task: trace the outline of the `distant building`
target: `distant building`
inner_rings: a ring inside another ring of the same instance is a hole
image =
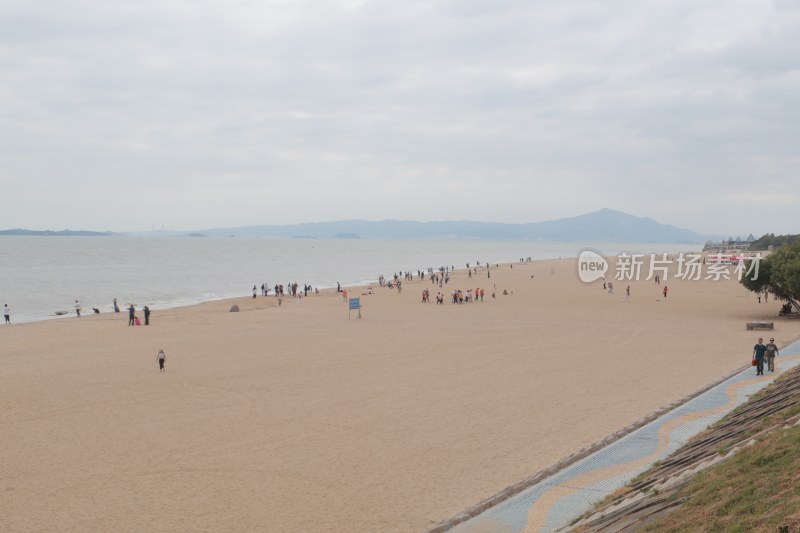
[[[725,240],[718,242],[710,241],[706,241],[703,250],[705,252],[724,253],[748,251],[751,243],[756,240],[751,233],[745,241],[739,235],[735,240],[732,236]]]

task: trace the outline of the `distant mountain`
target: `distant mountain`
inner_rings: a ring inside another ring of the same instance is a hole
[[[191,236],[196,237],[271,237],[275,238],[376,239],[430,239],[441,238],[503,240],[538,240],[536,241],[703,243],[711,238],[693,231],[659,223],[649,218],[644,218],[609,209],[602,209],[589,214],[543,222],[520,224],[512,224],[466,221],[422,222],[390,220],[376,221],[355,220],[285,225],[265,225],[228,228],[219,228],[182,232],[169,231],[121,233],[65,230],[59,231],[41,231],[18,229],[0,231],[0,235],[41,236],[104,236],[123,235],[157,237]]]
[[[566,241],[579,240],[613,242],[617,241],[630,242],[656,242],[701,243],[706,241],[709,237],[690,230],[660,223],[645,217],[639,217],[606,208],[595,212],[579,216],[527,225],[533,229],[540,236],[547,235],[547,240],[562,240]]]
[[[536,223],[512,224],[465,221],[433,222],[422,222],[387,220],[378,222],[357,220],[286,225],[270,225],[208,229],[197,232],[207,236],[226,237],[327,238],[373,238],[388,239],[453,238],[499,240],[580,241],[613,242],[652,242],[703,243],[709,238],[693,231],[659,223],[651,219],[638,217],[610,209],[602,209],[595,212],[574,217]]]
[[[121,235],[111,232],[102,232],[78,230],[59,230],[61,231],[45,230],[9,229],[11,230],[0,230],[0,236],[82,236],[106,236]]]

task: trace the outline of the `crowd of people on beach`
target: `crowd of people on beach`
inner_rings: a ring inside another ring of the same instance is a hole
[[[411,282],[416,278],[422,281],[429,279],[431,284],[440,288],[449,283],[456,270],[454,265],[448,266],[441,266],[437,269],[430,267],[426,269],[420,269],[415,272],[402,270],[394,273],[392,279],[387,282],[386,278],[382,274],[378,278],[378,283],[380,287],[386,287],[402,291],[403,281]],[[492,277],[489,272],[490,266],[487,262],[481,267],[481,262],[477,262],[475,267],[466,262],[466,267],[468,278],[472,278],[474,274],[478,273],[479,268],[486,268],[488,277]],[[430,292],[428,292],[425,301],[429,301]],[[531,261],[528,257],[526,261]],[[499,268],[499,264],[494,266]]]
[[[473,291],[470,287],[465,293],[460,289],[454,289],[451,294],[451,303],[458,304],[470,303],[479,301],[482,302],[484,301],[485,290],[481,288],[477,288]],[[430,293],[427,288],[422,290],[422,303],[430,303]],[[444,294],[441,292],[437,292],[436,299],[437,304],[444,304]],[[494,292],[491,296],[495,297]]]
[[[310,293],[319,294],[319,289],[311,286],[310,284],[303,284],[302,289],[297,282],[292,282],[285,285],[281,284],[276,284],[272,289],[279,306],[281,306],[284,296],[300,299],[307,297]],[[268,295],[270,289],[264,284],[262,284],[262,293],[264,296]],[[253,298],[256,298],[256,288],[254,285],[253,294]],[[337,284],[337,291],[341,291],[341,286]]]
[[[424,281],[427,276],[431,284],[440,288],[449,283],[455,272],[455,266],[443,266],[438,269],[430,268],[423,270],[417,270],[416,277]],[[476,302],[483,302],[486,295],[486,289],[478,287],[474,289],[470,288],[465,291],[459,288],[450,291],[450,301],[454,304],[464,304]],[[403,280],[412,282],[415,274],[410,271],[401,271],[394,274],[393,279],[387,283],[383,275],[377,277],[380,287],[396,288],[401,292]],[[466,269],[469,280],[477,273],[479,268],[490,269],[490,265],[486,262],[482,268],[481,263],[477,261],[476,266],[466,263]],[[427,288],[423,288],[421,295],[421,303],[431,303],[431,291]],[[445,293],[439,290],[435,297],[436,304],[445,304]],[[520,258],[521,263],[533,262],[530,258]],[[496,284],[491,293],[491,297],[496,299]],[[502,293],[506,295],[512,294],[506,290]],[[494,267],[499,268],[499,263]]]
[[[272,290],[276,298],[283,299],[281,298],[287,295],[296,298],[303,297],[307,297],[309,293],[313,292],[317,294],[319,293],[318,288],[314,288],[309,284],[304,284],[302,289],[296,281],[285,285],[277,284],[270,288],[268,283],[262,283],[260,287],[260,294],[263,296],[268,296],[271,289]],[[256,298],[259,291],[257,285],[253,286],[252,294],[254,299]]]
[[[452,291],[451,298],[452,303],[457,304],[470,303],[479,301],[483,303],[485,290],[477,287],[474,291],[470,288],[464,293],[459,289]]]

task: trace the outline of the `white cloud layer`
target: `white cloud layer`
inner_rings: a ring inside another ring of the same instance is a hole
[[[5,1],[0,16],[0,174],[2,227],[138,230],[161,225],[176,229],[333,220],[348,218],[525,222],[569,216],[608,207],[707,233],[798,232],[800,164],[800,4],[786,0],[646,0],[542,2],[537,0],[315,1]]]

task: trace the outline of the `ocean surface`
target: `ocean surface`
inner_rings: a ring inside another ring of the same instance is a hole
[[[59,318],[55,313],[66,311],[65,317],[74,317],[75,300],[79,301],[84,313],[90,313],[93,306],[106,313],[113,310],[112,299],[117,298],[120,308],[148,305],[154,310],[184,306],[206,301],[251,295],[253,286],[297,283],[323,288],[335,287],[338,281],[343,287],[374,283],[380,274],[390,278],[395,272],[423,270],[443,266],[465,267],[466,263],[507,263],[530,257],[534,260],[574,257],[587,246],[606,255],[615,255],[623,251],[647,253],[698,251],[702,245],[646,243],[595,243],[465,240],[282,239],[260,238],[151,237],[76,237],[2,236],[0,240],[0,307],[8,303],[13,323]]]

